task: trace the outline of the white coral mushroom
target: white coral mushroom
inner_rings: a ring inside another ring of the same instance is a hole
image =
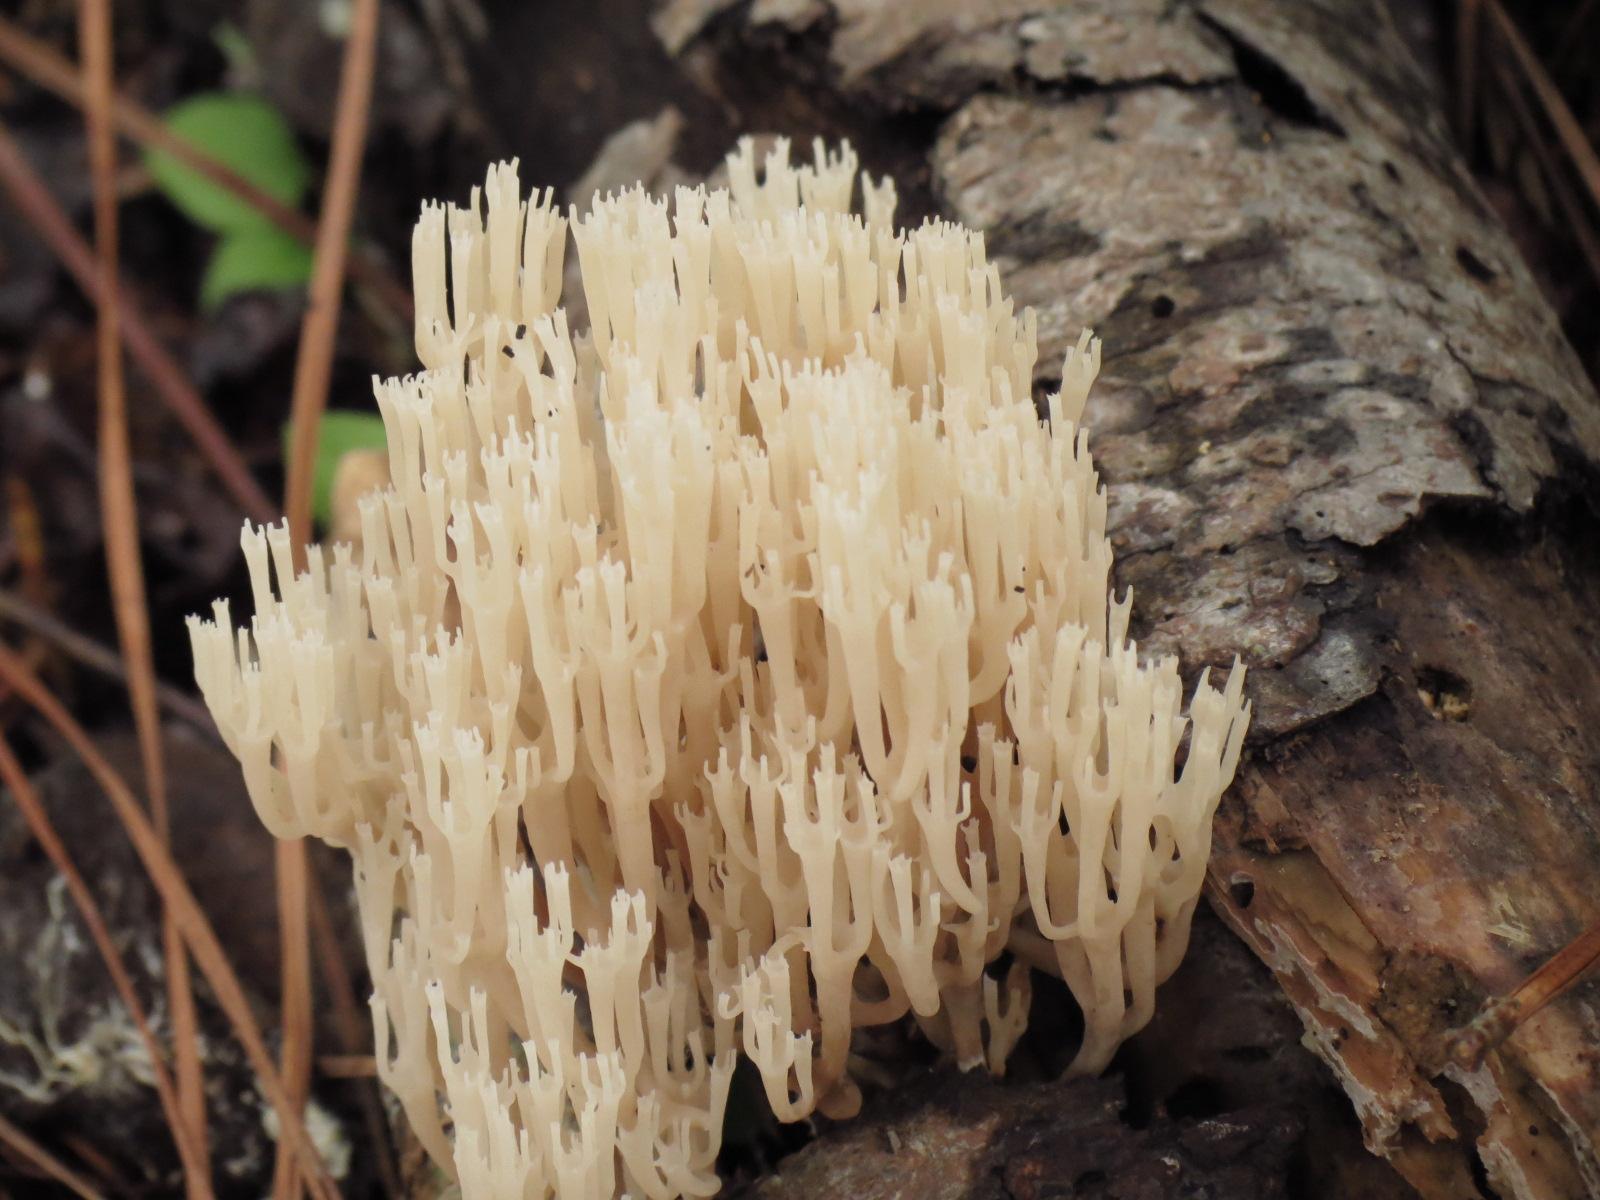
[[[637,191],[600,199],[573,227],[592,330],[574,338],[557,306],[567,222],[544,196],[522,202],[513,165],[494,168],[466,208],[425,207],[413,241],[420,375],[377,383],[393,484],[361,502],[361,554],[336,544],[295,579],[284,529],[245,530],[256,615],[236,636],[226,606],[191,626],[200,684],[265,822],[277,835],[315,835],[352,853],[373,981],[378,1063],[421,1140],[475,1198],[711,1195],[734,1054],[754,1060],[777,1115],[846,1114],[859,1102],[847,1070],[852,1028],[912,1015],[960,1064],[1000,1071],[1027,1018],[1027,963],[1065,978],[1086,1017],[1075,1070],[1094,1071],[1151,1015],[1154,987],[1177,966],[1202,881],[1215,805],[1234,772],[1248,715],[1237,667],[1219,692],[1203,678],[1185,717],[1176,661],[1142,663],[1127,637],[1128,603],[1110,600],[1106,504],[1077,423],[1098,364],[1099,343],[1080,340],[1042,422],[1033,403],[1035,319],[1013,311],[978,233],[944,222],[896,232],[893,187],[862,180],[864,217],[850,212],[857,162],[848,147],[796,168],[783,144],[759,166],[748,144],[729,159],[729,190],[679,189],[669,204]],[[1001,980],[988,969],[1009,949],[1015,962]]]

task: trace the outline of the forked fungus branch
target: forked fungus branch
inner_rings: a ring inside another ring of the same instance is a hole
[[[225,604],[191,628],[201,686],[266,825],[279,836],[314,835],[351,852],[363,920],[380,1069],[422,1142],[474,1198],[710,1195],[735,1055],[753,1060],[779,1117],[852,1113],[860,1099],[848,1073],[851,1030],[907,1015],[963,1066],[1001,1071],[1028,1015],[1030,967],[1061,975],[1084,1010],[1087,1030],[1073,1069],[1094,1072],[1151,1016],[1155,988],[1180,961],[1207,859],[1213,811],[1235,768],[1248,716],[1237,666],[1220,691],[1202,678],[1185,715],[1176,661],[1141,662],[1127,636],[1129,601],[1110,598],[1106,504],[1078,421],[1098,365],[1098,343],[1081,339],[1041,420],[1033,399],[1035,321],[1013,311],[978,234],[943,221],[897,232],[892,184],[860,180],[848,147],[797,168],[783,144],[761,164],[747,143],[730,158],[728,190],[679,189],[669,204],[637,191],[602,199],[573,228],[592,330],[575,337],[558,305],[568,220],[501,165],[466,208],[426,206],[413,239],[419,375],[378,383],[393,485],[361,502],[361,552],[335,544],[295,579],[284,529],[245,530],[256,614],[236,633]]]

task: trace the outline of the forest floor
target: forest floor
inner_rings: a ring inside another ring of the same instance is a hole
[[[667,56],[644,18],[644,0],[511,4],[472,0],[398,0],[384,7],[353,237],[371,266],[346,288],[327,399],[330,409],[372,412],[370,378],[413,369],[409,319],[393,297],[409,290],[410,229],[422,198],[464,199],[490,159],[519,156],[523,184],[568,194],[615,131],[674,106],[685,117],[672,161],[691,177],[711,170],[742,125],[729,103],[694,86]],[[140,777],[107,572],[99,493],[95,307],[9,196],[0,194],[0,639],[47,682],[128,779]],[[1083,1145],[1122,1140],[1081,1170],[1087,1188],[1107,1162],[1158,1160],[1168,1150],[1231,1187],[1269,1176],[1290,1195],[1406,1195],[1405,1185],[1365,1153],[1344,1096],[1299,1042],[1299,1024],[1262,968],[1218,922],[1202,913],[1189,963],[1164,990],[1158,1021],[1120,1056],[1108,1083],[1081,1088]],[[174,855],[230,952],[263,1028],[276,1029],[280,994],[273,849],[196,703],[183,619],[225,596],[247,611],[249,589],[237,545],[242,511],[142,371],[129,370],[131,453],[156,676],[163,685],[167,767],[173,782]],[[50,881],[54,872],[9,806],[0,803],[0,1114],[110,1194],[161,1194],[175,1161],[153,1093],[118,1076],[42,1065],[53,1047],[109,1056],[111,987]],[[209,305],[200,292],[218,238],[176,208],[136,146],[121,142],[116,179],[124,303],[172,354],[268,497],[284,489],[284,433],[305,306],[301,288],[248,290]],[[318,213],[336,106],[348,0],[129,0],[116,6],[115,76],[121,93],[157,115],[200,93],[259,94],[282,117],[313,169],[300,211]],[[0,684],[0,728],[34,782],[159,1011],[160,904],[89,777],[64,743]],[[1600,371],[1597,284],[1547,199],[1531,188],[1491,111],[1473,135],[1483,188],[1522,248],[1592,374]],[[83,112],[37,84],[0,44],[0,122],[74,228],[92,241],[92,188]],[[319,1001],[315,1094],[346,1160],[345,1195],[393,1194],[381,1165],[405,1151],[372,1143],[371,1079],[331,1007]],[[258,1111],[227,1091],[249,1092],[249,1070],[208,1001],[202,1016],[218,1160],[240,1189],[263,1194],[273,1152]],[[77,6],[67,0],[20,0],[0,22],[69,60],[77,59]],[[1450,27],[1430,4],[1395,2],[1402,26],[1452,104]],[[807,1136],[758,1125],[729,1142],[730,1176],[746,1182]],[[1039,1019],[1013,1070],[1024,1085],[1051,1077],[1064,1027]],[[1539,6],[1531,18],[1563,83],[1580,75],[1557,42],[1570,4]],[[313,861],[347,950],[351,941],[343,863],[318,852]],[[0,1196],[35,1194],[36,1169],[0,1138]],[[1192,1045],[1192,1013],[1201,1007],[1227,1014]],[[1599,125],[1591,80],[1572,102]],[[1011,1100],[1023,1125],[1040,1102],[1024,1090]],[[1207,1126],[1229,1113],[1234,1140]],[[962,1101],[934,1090],[933,1108]],[[359,951],[348,953],[360,996]],[[1030,1194],[1020,1178],[1004,1194]]]

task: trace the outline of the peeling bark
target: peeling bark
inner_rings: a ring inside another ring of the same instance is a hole
[[[1272,971],[1362,1122],[1367,1142],[1426,1196],[1600,1196],[1600,981],[1585,984],[1535,1018],[1471,1076],[1433,1070],[1438,1041],[1600,915],[1600,575],[1593,524],[1600,469],[1600,403],[1518,255],[1453,150],[1431,96],[1378,0],[992,0],[672,0],[658,11],[658,31],[689,72],[754,123],[796,134],[851,134],[877,169],[894,169],[919,203],[986,230],[1014,296],[1040,314],[1040,388],[1085,324],[1105,337],[1106,362],[1086,419],[1111,502],[1121,581],[1134,587],[1137,631],[1149,651],[1178,653],[1189,672],[1245,658],[1256,708],[1251,755],[1218,823],[1211,892],[1216,908]]]

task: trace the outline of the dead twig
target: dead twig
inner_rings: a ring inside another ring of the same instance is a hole
[[[270,222],[308,246],[316,241],[316,226],[310,218],[286,205],[232,169],[169,130],[160,119],[127,96],[113,94],[113,118],[118,131],[144,147],[163,151],[255,209]],[[84,106],[84,87],[75,67],[47,45],[29,36],[12,22],[0,16],[0,61],[77,108]],[[381,301],[402,326],[409,326],[414,316],[410,293],[374,255],[358,251],[349,267],[352,277]]]
[[[1449,1038],[1444,1055],[1446,1062],[1470,1072],[1478,1069],[1489,1052],[1504,1042],[1528,1020],[1600,964],[1600,921],[1597,921],[1534,972],[1509,994],[1491,1002],[1469,1025]]]
[[[92,180],[97,278],[97,368],[100,500],[107,568],[119,641],[127,667],[127,681],[152,823],[164,846],[171,847],[168,794],[129,440],[120,330],[117,169],[115,141],[111,121],[113,34],[110,0],[80,0],[80,45],[86,84],[84,112]],[[186,1193],[195,1198],[210,1195],[204,1084],[198,1049],[198,1020],[183,941],[169,912],[163,915],[163,950],[179,1105],[200,1158],[185,1171]]]
[[[247,465],[183,372],[130,305],[119,309],[121,334],[130,354],[243,511],[259,522],[275,520],[277,510],[254,479]],[[88,297],[99,303],[101,283],[90,249],[29,164],[12,134],[0,123],[0,183],[24,217],[56,255]]]
[[[86,731],[12,650],[0,643],[0,678],[64,738],[100,785],[165,905],[174,913],[189,950],[233,1028],[265,1094],[279,1116],[279,1135],[295,1153],[304,1183],[318,1200],[334,1200],[337,1194],[297,1108],[291,1102],[239,980],[210,923],[125,781],[102,755]]]

